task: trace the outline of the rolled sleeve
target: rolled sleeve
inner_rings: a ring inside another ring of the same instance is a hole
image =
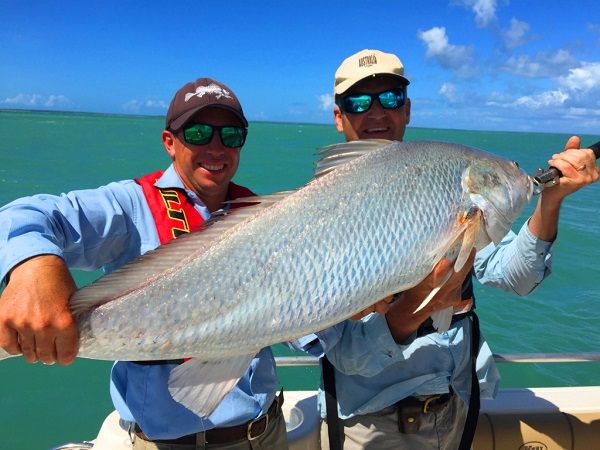
[[[138,256],[140,244],[139,224],[135,224],[140,202],[135,200],[137,193],[133,192],[136,188],[132,180],[108,185],[97,189],[76,191],[56,196],[44,194],[19,199],[0,208],[0,279],[4,279],[13,267],[25,260],[41,254],[54,254],[64,259],[70,267],[87,270],[94,270],[109,262],[121,260],[127,252],[133,253],[131,249],[135,247]]]
[[[494,286],[521,296],[528,295],[551,273],[552,253],[553,243],[539,239],[532,234],[526,222],[520,230],[518,236],[511,232],[495,247],[492,243],[477,253],[475,264],[475,273],[478,279],[482,284]]]
[[[2,244],[3,250],[0,254],[0,280],[5,280],[11,269],[20,263],[35,256],[46,254],[50,254],[62,257],[63,254],[59,247],[50,240],[38,234],[26,234],[17,236],[6,243]]]

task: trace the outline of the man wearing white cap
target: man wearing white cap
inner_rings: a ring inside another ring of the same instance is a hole
[[[315,355],[327,355],[323,360],[324,391],[319,392],[319,409],[324,420],[321,436],[322,448],[366,449],[469,449],[477,422],[480,395],[489,398],[496,394],[499,378],[488,344],[479,336],[478,320],[472,309],[474,299],[470,272],[474,256],[461,272],[455,273],[427,306],[415,314],[415,309],[443,276],[451,270],[451,262],[443,260],[423,282],[411,289],[382,301],[350,320],[318,333],[300,340],[303,349]],[[598,172],[592,151],[579,152],[579,138],[573,137],[567,142],[566,151],[553,157],[550,163],[561,170],[564,176],[555,188],[545,190],[533,215],[516,236],[511,231],[497,247],[492,244],[478,252],[474,260],[474,273],[479,281],[522,295],[530,293],[550,272],[551,251],[557,232],[558,210],[563,199],[578,189],[597,180]],[[402,141],[411,115],[411,103],[407,93],[409,83],[402,63],[397,56],[376,50],[363,50],[345,59],[336,71],[334,87],[335,99],[334,120],[338,131],[344,134],[347,141],[376,138]],[[436,332],[429,317],[434,312],[452,306],[456,311],[449,330],[443,333]],[[590,170],[577,171],[580,166]]]

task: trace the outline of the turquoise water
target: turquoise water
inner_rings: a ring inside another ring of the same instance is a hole
[[[56,194],[76,188],[92,188],[113,180],[130,178],[167,166],[169,161],[160,141],[163,118],[62,113],[0,111],[0,205],[18,197],[41,192]],[[591,352],[600,350],[600,269],[597,263],[600,255],[600,184],[596,184],[570,197],[563,206],[559,238],[556,245],[553,275],[536,291],[526,298],[518,298],[502,292],[477,285],[478,309],[484,333],[495,353],[542,352]],[[108,392],[109,362],[79,359],[69,367],[30,365],[16,359],[0,362],[0,449],[43,449],[66,442],[94,438],[103,419],[112,409]],[[311,178],[315,149],[320,146],[342,140],[332,125],[285,124],[256,122],[250,124],[250,132],[236,180],[262,194],[299,187]],[[514,159],[530,173],[544,165],[551,153],[560,149],[568,136],[560,134],[489,132],[413,128],[408,130],[406,139],[436,139],[468,144]],[[500,365],[504,387],[593,385],[600,384],[598,363],[538,364]],[[318,383],[317,368],[279,368],[279,376],[285,389],[313,389]],[[92,281],[98,273],[74,272],[80,286]],[[600,140],[600,136],[582,136],[583,142],[589,144]],[[281,346],[275,346],[276,354],[292,353]],[[515,228],[526,218],[526,212]]]

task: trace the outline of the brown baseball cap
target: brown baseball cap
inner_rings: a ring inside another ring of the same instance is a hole
[[[385,75],[399,78],[407,86],[410,82],[404,75],[404,67],[401,61],[396,55],[375,50],[366,49],[358,52],[345,59],[335,73],[334,89],[334,93],[338,95],[342,94],[355,84],[366,78]]]
[[[210,78],[200,78],[195,81],[187,83],[177,91],[170,105],[166,115],[166,128],[175,131],[179,130],[195,113],[207,107],[217,107],[229,110],[235,114],[247,128],[248,123],[245,117],[240,103],[233,91],[224,84]]]

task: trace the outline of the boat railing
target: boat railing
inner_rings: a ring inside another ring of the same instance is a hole
[[[505,353],[497,354],[493,354],[495,361],[499,363],[563,363],[586,362],[600,361],[600,352],[585,352],[567,353],[517,353],[511,354]],[[277,365],[281,367],[298,366],[310,366],[319,364],[319,358],[311,356],[279,356],[275,358]]]
[[[500,363],[563,363],[586,362],[600,361],[600,352],[581,352],[577,353],[535,353],[497,354],[493,355],[495,360]],[[319,358],[311,356],[306,355],[302,356],[279,356],[275,358],[277,365],[281,367],[298,366],[313,366],[319,364]],[[55,447],[50,450],[78,450],[93,449],[94,442],[85,441],[81,443],[70,443]]]

